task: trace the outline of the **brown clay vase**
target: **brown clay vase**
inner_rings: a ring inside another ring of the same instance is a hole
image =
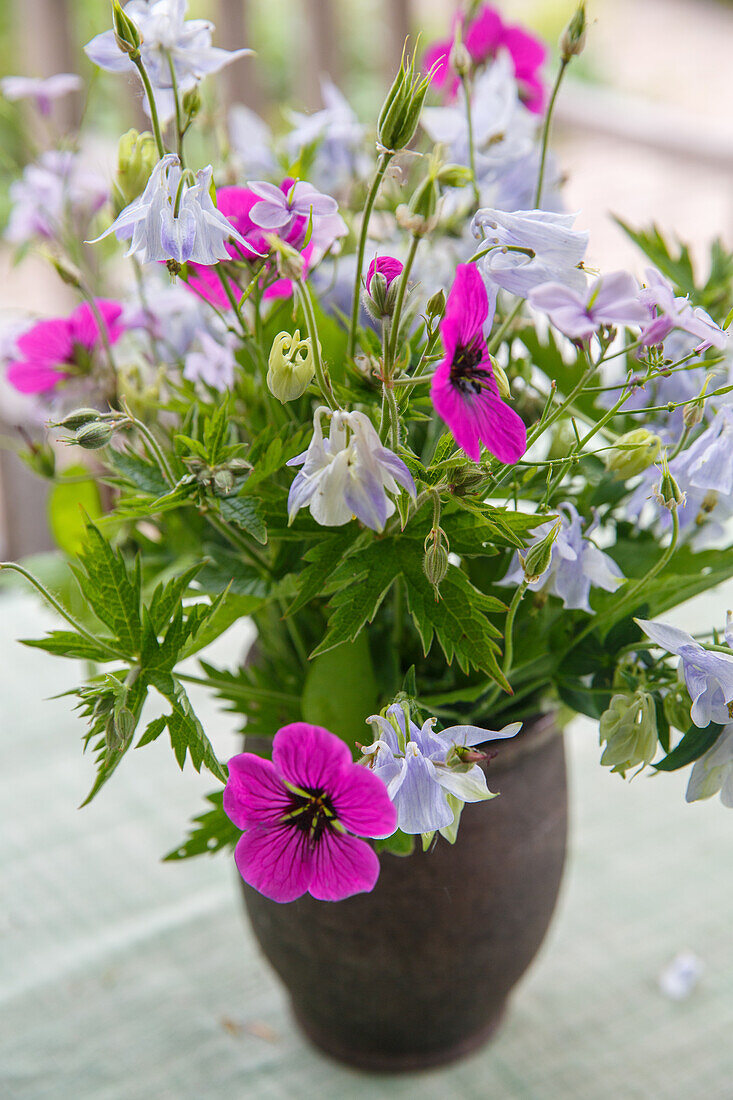
[[[550,922],[559,889],[566,850],[567,800],[564,744],[551,715],[530,722],[516,739],[491,744],[498,754],[487,765],[489,788],[501,794],[497,799],[465,806],[456,844],[452,847],[440,836],[433,850],[403,857],[382,853],[380,877],[373,892],[335,903],[320,902],[307,895],[289,904],[276,904],[244,884],[245,902],[259,946],[287,987],[298,1024],[317,1047],[352,1066],[381,1071],[413,1070],[448,1062],[476,1048],[494,1032],[506,1010],[509,994],[536,954]]]

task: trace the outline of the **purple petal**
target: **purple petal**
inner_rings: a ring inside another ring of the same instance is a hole
[[[312,873],[308,890],[314,898],[324,901],[338,901],[358,893],[371,891],[377,882],[380,866],[378,856],[367,843],[350,836],[327,830],[322,835],[313,852]]]
[[[322,727],[299,722],[281,728],[276,734],[273,743],[273,761],[282,778],[296,786],[310,789],[331,791],[333,785],[339,783],[339,773],[352,763],[351,753],[343,740]]]
[[[235,862],[243,879],[261,893],[277,902],[290,902],[303,895],[307,890],[311,880],[313,864],[313,851],[309,844],[308,834],[291,826],[281,826],[277,828],[253,828],[243,833],[235,848]]]
[[[677,654],[682,646],[697,646],[690,634],[667,624],[647,620],[635,619],[638,624],[651,640],[670,653]]]
[[[240,828],[278,823],[291,807],[291,797],[272,762],[251,753],[242,753],[229,760],[229,777],[224,791],[223,806],[228,817]]]
[[[366,767],[355,764],[339,773],[330,791],[332,803],[338,819],[349,831],[358,835],[377,838],[390,836],[396,829],[397,813],[389,797],[385,783]]]
[[[447,300],[445,315],[441,324],[441,336],[446,328],[458,333],[457,343],[465,345],[472,343],[476,336],[483,337],[483,325],[487,317],[489,305],[487,291],[480,273],[474,264],[459,264],[456,269],[456,275]]]

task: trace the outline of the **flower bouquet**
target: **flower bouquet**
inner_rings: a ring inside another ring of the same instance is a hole
[[[214,48],[211,27],[173,0],[113,0],[113,24],[84,47],[94,64],[138,81],[152,128],[123,134],[111,187],[89,172],[76,140],[44,151],[11,186],[10,241],[39,245],[80,300],[68,317],[23,322],[3,340],[6,379],[28,402],[25,458],[51,485],[51,519],[68,574],[47,582],[20,562],[1,565],[30,581],[66,623],[30,645],[90,664],[88,679],[73,690],[97,771],[85,804],[109,781],[129,751],[167,735],[179,766],[211,772],[213,791],[170,860],[231,848],[261,945],[288,984],[300,1022],[318,1044],[359,1064],[395,1066],[445,1060],[476,1044],[496,1025],[510,989],[539,946],[555,903],[565,849],[565,793],[561,727],[573,711],[599,721],[602,765],[623,776],[692,766],[687,797],[733,799],[733,627],[721,621],[695,638],[665,622],[670,609],[733,575],[727,520],[733,504],[733,412],[726,330],[733,301],[733,259],[716,243],[706,282],[659,231],[628,231],[647,258],[644,274],[595,272],[586,262],[588,238],[563,206],[561,174],[548,148],[553,108],[566,69],[583,48],[587,20],[581,3],[561,37],[554,85],[547,89],[545,45],[485,4],[466,4],[420,66],[407,50],[374,126],[362,124],[336,87],[324,82],[324,110],[292,115],[284,133],[239,106],[224,120],[202,95],[202,79],[251,51]],[[214,692],[246,732],[245,750],[224,763],[189,702],[188,683]],[[244,617],[253,621],[257,640],[231,671],[207,659],[208,645]],[[75,82],[13,80],[3,92],[44,105]],[[472,966],[457,979],[449,943],[472,943]],[[31,432],[45,421],[71,452]]]

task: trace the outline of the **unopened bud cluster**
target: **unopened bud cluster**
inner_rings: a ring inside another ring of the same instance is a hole
[[[612,697],[609,708],[602,715],[600,721],[600,744],[607,743],[601,758],[601,765],[610,766],[612,771],[625,776],[625,772],[632,767],[642,767],[652,762],[657,750],[658,738],[655,702],[652,694],[638,689],[634,694],[617,694]]]
[[[430,75],[425,76],[415,71],[415,53],[408,62],[403,51],[400,67],[381,109],[377,125],[377,140],[382,149],[388,152],[396,152],[407,147],[415,134],[423,105],[431,79]]]
[[[652,494],[657,503],[671,511],[685,505],[686,499],[686,494],[680,490],[678,485],[670,471],[666,456],[662,464],[662,476],[660,482],[652,489]]]
[[[73,434],[64,441],[71,445],[77,445],[88,450],[100,449],[108,444],[121,422],[118,414],[103,414],[98,410],[90,408],[82,408],[72,412],[54,425],[65,429]]]
[[[216,496],[224,497],[238,491],[252,472],[252,465],[244,459],[238,458],[233,458],[224,463],[215,466],[211,466],[203,460],[197,457],[191,457],[184,460],[186,466],[190,472],[188,476],[183,479],[183,483],[189,483],[194,481],[204,490]]]
[[[268,360],[267,386],[272,394],[283,404],[296,399],[304,394],[315,375],[315,365],[311,338],[301,340],[300,331],[296,329],[294,333],[281,332],[274,338]]]

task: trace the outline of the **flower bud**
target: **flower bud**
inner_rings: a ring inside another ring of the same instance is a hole
[[[553,546],[562,526],[562,521],[558,519],[548,533],[542,538],[531,546],[523,557],[520,554],[526,582],[530,584],[540,579],[549,568],[551,563]]]
[[[315,374],[315,368],[312,344],[310,338],[301,341],[299,329],[292,334],[283,331],[275,337],[269,354],[268,365],[267,384],[271,393],[283,404],[298,398],[306,391]]]
[[[606,469],[613,473],[618,480],[625,480],[643,472],[657,459],[661,449],[661,438],[643,427],[628,432],[618,438],[614,446],[606,453]]]
[[[491,359],[491,365],[493,373],[500,395],[505,401],[510,400],[512,396],[508,378],[504,370],[495,359]]]
[[[85,449],[94,450],[102,448],[108,444],[114,433],[114,429],[110,423],[103,421],[87,423],[78,429],[74,437],[68,441]]]
[[[449,566],[448,553],[440,536],[430,542],[430,534],[426,543],[423,565],[423,569],[426,577],[430,583],[436,590],[447,574]],[[426,545],[429,540],[430,544]]]
[[[688,429],[692,429],[702,422],[704,415],[704,407],[703,402],[695,402],[687,404],[684,408],[683,415],[684,426]]]
[[[426,316],[430,319],[442,318],[445,311],[446,303],[445,293],[442,288],[430,297],[426,305]]]
[[[116,44],[122,52],[128,54],[132,60],[139,59],[142,37],[137,26],[124,11],[120,5],[119,0],[112,0],[113,26]]]
[[[440,184],[450,187],[463,187],[469,185],[473,178],[470,168],[456,164],[446,164],[439,169],[437,173],[437,178]]]
[[[661,481],[652,489],[652,494],[657,503],[671,511],[681,505],[684,506],[686,501],[686,494],[680,490],[669,469],[668,463],[665,456],[662,465],[662,474]]]
[[[453,44],[449,56],[449,64],[452,70],[460,77],[466,76],[470,73],[471,67],[471,56],[467,48],[463,42],[456,39]]]
[[[80,408],[68,414],[61,421],[52,423],[54,427],[61,427],[71,431],[75,431],[85,425],[102,420],[103,415],[99,410],[90,408]]]
[[[687,732],[691,724],[691,699],[685,685],[680,683],[670,689],[663,699],[663,706],[665,717],[671,726],[683,733]]]
[[[144,191],[152,171],[159,160],[157,146],[153,134],[147,131],[140,133],[134,129],[130,129],[120,139],[118,147],[118,165],[112,193],[112,198],[115,215],[120,212]]]
[[[186,91],[183,96],[182,101],[183,112],[189,120],[193,119],[199,113],[201,106],[201,97],[198,84]]]
[[[70,260],[64,257],[48,252],[46,255],[62,281],[67,285],[80,290],[82,283],[82,274],[79,268]]]
[[[647,692],[638,689],[635,694],[618,694],[613,696],[609,707],[602,715],[600,721],[600,743],[606,742],[606,747],[601,757],[601,764],[622,775],[630,768],[650,764],[656,753],[658,742],[656,712],[654,698]]]
[[[407,62],[404,50],[400,67],[381,109],[377,125],[377,141],[385,151],[396,152],[406,147],[413,138],[432,75],[423,76],[415,71],[415,55]]]
[[[395,307],[400,275],[403,269],[402,263],[392,257],[386,256],[375,258],[371,263],[368,269],[366,280],[366,296],[364,300],[365,308],[376,321],[393,315]]]
[[[580,55],[584,49],[587,29],[587,23],[584,0],[582,1],[562,33],[560,38],[559,45],[561,61],[568,63],[572,57]]]

